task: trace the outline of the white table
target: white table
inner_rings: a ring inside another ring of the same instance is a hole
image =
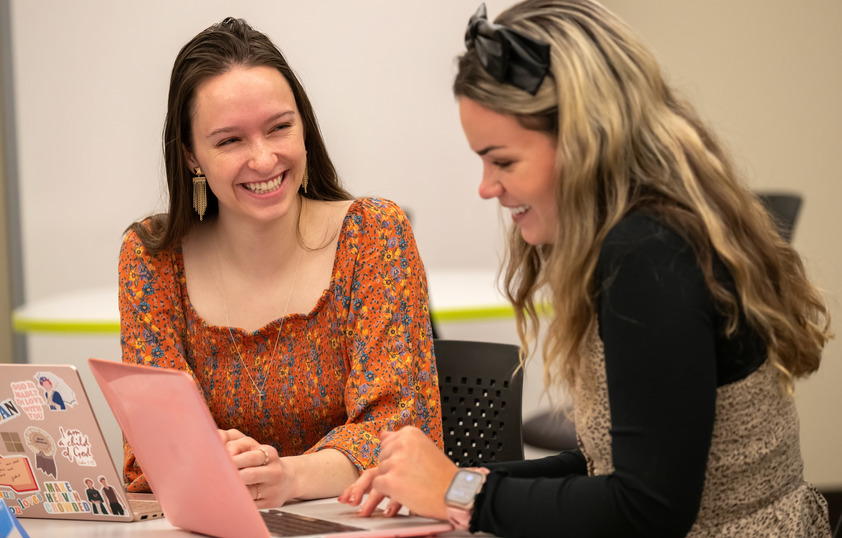
[[[194,538],[199,535],[174,527],[165,519],[155,519],[146,521],[132,522],[74,521],[69,520],[21,518],[20,521],[25,531],[33,538],[57,538],[122,537],[140,538],[157,537],[189,537]],[[450,538],[475,536],[466,531],[452,531],[438,535]],[[321,499],[307,502],[318,503],[335,502],[331,499]],[[491,536],[481,534],[479,536]]]
[[[31,538],[82,538],[111,537],[150,538],[173,537],[196,538],[198,535],[172,526],[166,519],[162,519],[139,522],[123,523],[115,522],[79,521],[34,519],[24,519],[20,520],[24,528]],[[490,536],[482,534],[473,535],[466,531],[452,531],[437,536],[452,538],[461,537]]]
[[[14,330],[23,333],[72,333],[76,334],[119,333],[120,329],[117,287],[104,287],[71,291],[27,303],[13,310],[12,321]]]
[[[101,287],[72,291],[29,302],[15,309],[12,314],[13,327],[16,332],[27,333],[117,334],[120,330],[117,287]],[[448,322],[475,321],[513,317],[513,311],[511,306],[496,288],[496,270],[478,269],[448,269],[428,271],[428,287],[431,298],[431,315],[434,322]]]

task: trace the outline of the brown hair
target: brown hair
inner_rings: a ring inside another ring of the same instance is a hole
[[[461,55],[453,92],[500,113],[515,115],[524,127],[552,133],[557,139],[557,171],[558,239],[554,245],[529,246],[514,227],[510,231],[504,269],[504,290],[515,307],[518,329],[526,353],[539,332],[536,304],[542,284],[548,284],[553,313],[544,343],[545,383],[572,386],[580,373],[581,350],[597,321],[595,269],[600,249],[607,232],[632,210],[642,208],[655,213],[692,245],[716,303],[728,320],[728,334],[734,334],[742,309],[749,325],[764,339],[770,361],[779,369],[782,382],[791,391],[794,379],[817,370],[823,348],[829,337],[829,313],[820,292],[808,281],[800,256],[779,235],[756,197],[738,179],[729,155],[688,104],[666,82],[654,56],[623,22],[598,3],[587,0],[525,0],[502,12],[495,22],[550,44],[550,71],[535,96],[494,79],[484,70],[474,48]],[[713,277],[713,257],[722,259],[736,283],[736,295]]]
[[[352,198],[341,184],[324,143],[315,114],[305,91],[281,52],[266,35],[254,29],[243,20],[229,17],[199,33],[180,50],[173,65],[168,96],[168,105],[163,136],[163,147],[169,198],[168,213],[153,215],[147,223],[135,222],[128,229],[136,233],[148,251],[157,252],[178,244],[198,220],[198,215],[192,210],[192,176],[184,149],[192,150],[192,122],[196,88],[207,79],[225,73],[238,66],[249,67],[265,66],[277,69],[290,85],[303,123],[309,181],[306,194],[300,189],[299,195],[316,200],[348,200]],[[208,188],[206,216],[218,213],[218,200]]]

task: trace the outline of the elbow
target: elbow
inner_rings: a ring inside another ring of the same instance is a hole
[[[701,489],[696,491],[686,486],[679,490],[655,492],[651,489],[646,493],[637,488],[624,488],[622,495],[625,499],[616,499],[630,530],[634,529],[631,534],[638,536],[685,536],[691,529],[696,522],[701,504]]]
[[[678,502],[673,501],[648,511],[647,516],[638,527],[641,536],[649,536],[680,537],[687,535],[693,526],[698,516],[699,502]]]

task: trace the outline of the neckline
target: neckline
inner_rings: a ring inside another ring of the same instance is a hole
[[[339,232],[339,237],[335,248],[330,280],[327,287],[323,290],[316,303],[309,313],[291,313],[270,322],[254,331],[248,331],[239,327],[229,327],[235,335],[244,336],[257,336],[268,330],[275,331],[279,324],[288,324],[299,319],[312,319],[323,309],[329,298],[334,293],[336,276],[338,269],[339,253],[347,239],[346,230],[349,225],[351,218],[357,211],[357,207],[363,203],[364,198],[356,198],[351,203],[345,213]],[[189,316],[197,320],[205,330],[228,333],[229,326],[209,324],[196,310],[187,292],[186,279],[182,248],[180,243],[175,252],[175,260],[181,297],[189,312]]]

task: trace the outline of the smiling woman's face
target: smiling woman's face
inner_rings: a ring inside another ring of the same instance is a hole
[[[543,132],[524,128],[514,116],[495,112],[463,96],[459,101],[460,118],[464,132],[471,149],[483,159],[483,174],[478,193],[483,199],[497,198],[500,204],[511,211],[513,222],[519,227],[524,240],[531,245],[551,244],[557,239],[558,213],[555,195],[557,177],[556,164],[557,147],[555,137]]]
[[[304,129],[291,87],[279,70],[267,66],[245,67],[240,66],[205,81],[197,87],[192,117],[193,151],[186,154],[191,168],[200,167],[219,202],[220,216],[268,221],[286,214],[292,206],[303,178],[306,165]]]

